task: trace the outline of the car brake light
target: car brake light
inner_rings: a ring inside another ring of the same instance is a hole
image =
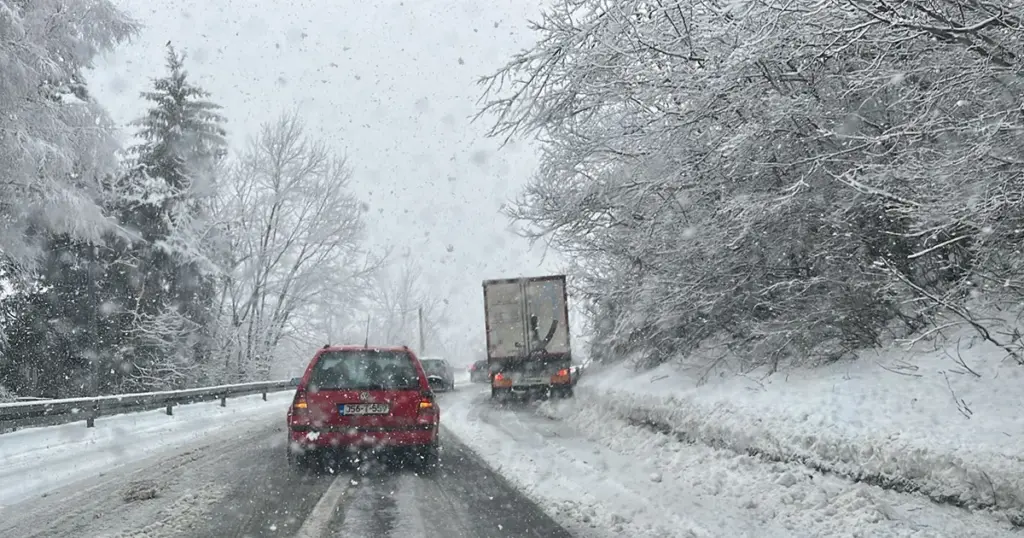
[[[494,380],[496,381],[500,381],[504,380],[504,377],[502,373],[497,373],[496,375],[495,373]]]
[[[557,372],[557,376],[563,377],[569,375],[569,370],[567,369],[561,369]]]

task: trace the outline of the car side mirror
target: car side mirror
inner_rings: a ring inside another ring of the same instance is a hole
[[[300,385],[302,377],[294,377],[290,379],[289,384],[294,387],[296,387]]]

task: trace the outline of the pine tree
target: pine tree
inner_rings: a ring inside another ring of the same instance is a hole
[[[119,386],[118,372],[111,370],[111,360],[119,340],[115,335],[117,328],[106,315],[110,288],[103,283],[107,257],[97,254],[107,249],[101,245],[94,245],[65,234],[46,234],[34,239],[46,254],[36,263],[36,272],[28,278],[9,281],[11,294],[3,299],[10,323],[4,326],[6,344],[0,366],[0,384],[24,395],[56,397],[71,397],[115,392]]]
[[[103,342],[100,293],[98,283],[102,269],[95,259],[80,256],[86,247],[99,246],[115,224],[102,210],[102,177],[117,169],[115,130],[105,110],[89,95],[83,74],[95,57],[129,38],[138,26],[108,0],[33,0],[0,0],[0,63],[4,66],[0,75],[0,207],[0,317],[0,393],[4,387],[25,395],[74,396],[100,389],[90,379],[91,372],[102,373],[100,358],[109,351]]]
[[[122,181],[121,222],[138,236],[133,247],[134,269],[117,276],[132,293],[127,299],[133,343],[129,359],[141,388],[178,387],[194,379],[207,358],[209,327],[213,323],[214,275],[216,271],[204,236],[208,223],[210,202],[216,191],[215,169],[226,153],[224,118],[219,113],[220,106],[207,100],[209,93],[189,82],[183,58],[168,44],[167,76],[154,80],[153,89],[141,95],[152,104],[145,115],[134,123],[141,143],[129,149],[133,165]]]

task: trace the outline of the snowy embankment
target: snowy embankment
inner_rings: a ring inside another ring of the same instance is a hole
[[[265,428],[277,417],[283,426],[287,406],[293,397],[292,391],[268,394],[266,403],[260,394],[228,399],[226,407],[220,407],[219,401],[176,406],[172,417],[161,410],[110,416],[97,418],[95,428],[88,428],[81,422],[38,428],[30,428],[0,435],[0,508],[81,480],[116,471],[120,467],[166,451],[176,450],[199,442],[212,442],[255,427]]]
[[[972,514],[963,509],[936,504],[922,496],[899,493],[808,470],[799,463],[767,463],[749,455],[681,441],[673,437],[611,416],[596,394],[537,405],[493,405],[485,386],[464,386],[455,393],[441,396],[442,424],[485,461],[536,502],[554,518],[581,536],[604,538],[627,536],[641,538],[994,538],[1015,535],[1008,524],[982,512]]]
[[[1024,366],[1019,366],[1002,351],[965,331],[963,337],[914,352],[896,348],[862,353],[858,361],[839,363],[821,369],[796,371],[765,376],[763,372],[715,378],[698,387],[695,377],[668,365],[638,373],[622,365],[590,370],[577,387],[578,400],[587,402],[587,407],[560,407],[559,414],[583,413],[573,419],[584,421],[596,416],[611,417],[694,442],[778,461],[799,462],[810,467],[888,489],[925,495],[935,501],[975,509],[990,509],[1016,525],[1024,525],[1024,457],[1019,449],[1024,441]]]

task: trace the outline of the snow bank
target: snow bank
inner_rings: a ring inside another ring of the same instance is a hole
[[[962,509],[936,504],[924,497],[899,493],[837,477],[811,472],[798,463],[765,463],[756,457],[684,442],[668,435],[612,417],[590,397],[556,401],[537,406],[493,406],[486,390],[468,388],[442,397],[442,424],[556,519],[578,535],[593,538],[823,538],[997,538],[1015,536],[1009,525],[983,512],[971,513]]]
[[[0,435],[0,508],[84,479],[111,472],[116,468],[153,456],[155,451],[178,449],[198,442],[221,438],[256,427],[264,428],[276,417],[283,426],[287,406],[294,394],[286,391],[268,394],[266,403],[260,395],[230,398],[225,408],[217,402],[199,403],[175,407],[173,416],[167,416],[163,410],[99,417],[94,428],[87,428],[83,422],[20,430]]]
[[[940,502],[964,507],[991,509],[1019,525],[1024,524],[1024,460],[1020,448],[1024,442],[1024,371],[995,346],[967,334],[967,338],[940,345],[936,350],[906,352],[900,349],[863,353],[858,361],[836,364],[826,368],[765,376],[757,372],[741,377],[718,377],[698,387],[694,377],[669,364],[639,374],[622,365],[590,371],[577,387],[578,398],[618,418],[688,440],[780,461],[798,461],[808,466],[899,491],[920,493]]]

